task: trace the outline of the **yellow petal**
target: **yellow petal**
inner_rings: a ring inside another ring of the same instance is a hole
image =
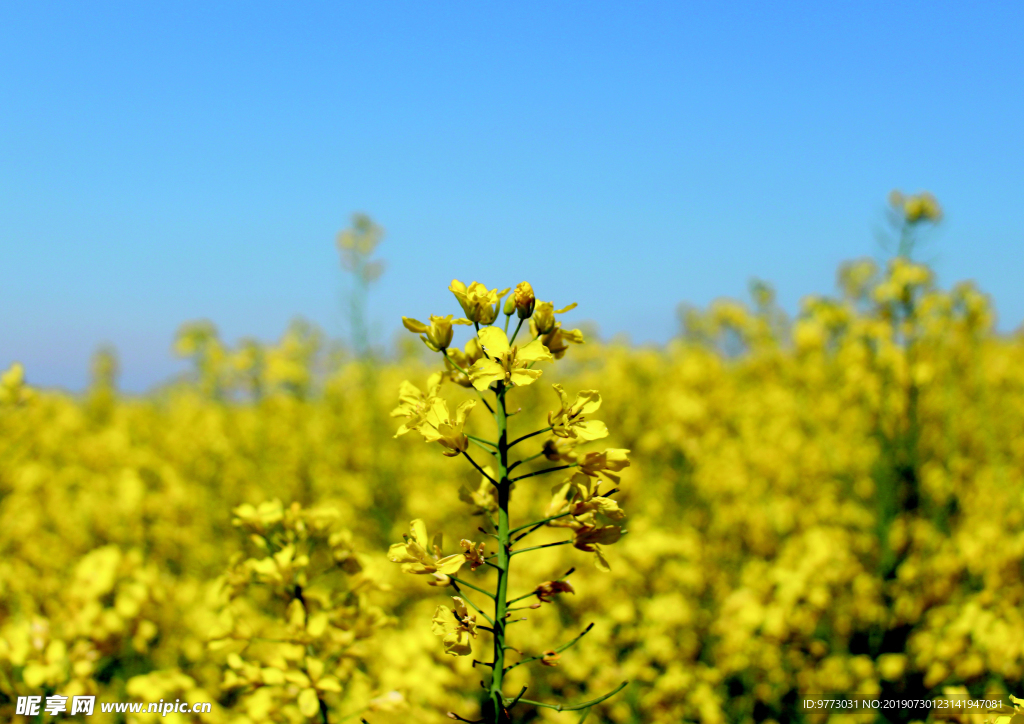
[[[340,683],[336,677],[329,675],[318,680],[317,687],[320,691],[328,691],[337,693],[341,693],[341,688]]]
[[[533,370],[522,368],[517,368],[510,373],[510,382],[516,386],[525,386],[531,384],[542,375],[542,370]]]
[[[625,517],[625,513],[619,508],[618,504],[615,500],[608,498],[599,496],[591,499],[601,513],[612,519],[618,520]]]
[[[432,621],[432,633],[440,636],[444,636],[451,632],[456,631],[458,627],[458,622],[453,612],[445,606],[438,606]]]
[[[429,541],[425,522],[421,519],[416,519],[411,522],[410,526],[411,536],[416,543],[424,550],[428,550]]]
[[[496,327],[486,327],[478,332],[478,337],[483,348],[491,357],[499,357],[509,351],[510,347],[505,332]]]
[[[517,362],[522,362],[553,361],[552,355],[539,339],[535,339],[517,351],[516,358]]]
[[[572,431],[576,432],[576,437],[582,440],[591,441],[607,437],[609,433],[605,424],[600,421],[588,421],[571,426]]]
[[[315,682],[319,680],[323,674],[325,666],[322,661],[313,657],[306,657],[306,668],[311,680]]]
[[[388,554],[388,559],[393,562],[404,563],[411,563],[419,561],[419,557],[414,555],[410,552],[408,544],[393,544],[389,547]]]
[[[595,390],[584,390],[577,394],[572,408],[575,413],[587,415],[597,411],[600,407],[602,401],[599,392]]]
[[[456,411],[456,418],[455,423],[456,427],[461,427],[465,422],[469,413],[477,404],[477,400],[470,399],[472,400],[467,400],[460,404]]]
[[[468,632],[462,631],[447,634],[443,640],[444,647],[447,654],[459,656],[465,656],[472,653],[472,649],[470,643],[470,637]]]
[[[466,558],[464,554],[455,554],[443,558],[437,561],[435,565],[439,572],[448,575],[452,575],[458,572],[461,567],[466,562]]]
[[[307,717],[314,717],[320,710],[319,700],[315,690],[311,688],[306,688],[301,691],[298,698],[298,702],[299,708],[302,714]]]
[[[505,372],[503,367],[493,360],[487,359],[481,359],[476,361],[470,369],[470,378],[474,387],[480,391],[484,391],[495,381],[503,380],[505,376]]]
[[[402,316],[402,322],[406,329],[412,332],[422,334],[428,331],[428,326],[418,320]]]

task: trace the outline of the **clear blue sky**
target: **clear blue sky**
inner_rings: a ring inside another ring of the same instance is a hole
[[[581,303],[571,320],[595,320],[605,336],[627,331],[635,342],[664,342],[675,333],[678,302],[706,304],[718,296],[744,296],[752,275],[772,281],[790,312],[806,294],[833,291],[836,266],[844,259],[879,253],[874,237],[889,189],[932,190],[946,209],[947,219],[926,250],[944,285],[971,278],[994,297],[1004,331],[1024,321],[1021,280],[1024,255],[1024,3],[913,2],[633,3],[549,2],[171,3],[3,3],[0,18],[0,367],[20,359],[32,383],[82,389],[92,351],[109,342],[121,352],[124,389],[141,390],[182,369],[169,350],[181,322],[209,317],[230,342],[245,334],[274,340],[298,314],[341,336],[343,280],[333,240],[355,210],[368,212],[389,231],[380,251],[389,268],[373,293],[370,313],[382,341],[390,341],[401,317],[458,311],[446,288],[452,278],[503,286],[529,279],[542,299]]]

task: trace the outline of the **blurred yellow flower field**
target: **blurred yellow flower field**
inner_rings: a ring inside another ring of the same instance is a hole
[[[116,393],[111,356],[98,356],[93,386],[81,397],[26,387],[20,366],[0,380],[0,719],[14,721],[18,696],[93,694],[100,700],[210,701],[209,715],[120,715],[128,721],[279,722],[435,722],[453,709],[466,716],[483,711],[487,673],[460,652],[484,647],[462,599],[452,602],[441,578],[457,569],[465,578],[483,551],[452,543],[483,524],[496,505],[485,479],[458,457],[487,421],[477,393],[496,381],[516,385],[517,429],[555,428],[532,441],[542,463],[568,454],[565,442],[603,438],[604,448],[574,459],[582,471],[563,485],[558,477],[520,479],[513,494],[526,522],[549,515],[553,497],[572,495],[624,529],[621,539],[594,555],[582,544],[552,547],[523,560],[540,599],[509,632],[508,662],[536,656],[541,664],[508,671],[508,691],[529,685],[530,699],[573,702],[596,698],[627,680],[630,685],[589,712],[588,723],[874,722],[880,711],[868,707],[808,708],[807,700],[1010,700],[1024,677],[1024,338],[997,335],[988,298],[968,283],[939,291],[928,268],[898,258],[882,271],[866,260],[842,267],[839,297],[808,299],[796,320],[786,319],[763,284],[750,305],[728,301],[683,314],[681,337],[662,349],[600,344],[555,323],[556,309],[520,285],[506,314],[529,307],[533,326],[516,347],[490,326],[478,346],[452,347],[451,317],[405,323],[448,357],[446,401],[434,398],[439,379],[422,346],[392,360],[328,359],[323,336],[308,324],[293,325],[277,345],[226,345],[210,324],[184,327],[175,348],[195,363],[192,377],[141,399]],[[470,322],[489,324],[502,313],[499,297],[480,285],[452,288]],[[953,707],[886,713],[894,720],[983,721],[983,711]],[[578,722],[581,714],[519,705],[521,721]],[[599,471],[619,489],[614,501],[587,492]],[[916,219],[938,219],[939,207],[899,198]],[[564,540],[565,528],[538,530],[536,545]],[[426,534],[453,531],[436,557]],[[400,435],[431,419],[435,436]],[[593,623],[593,629],[569,650],[553,651]],[[532,593],[512,583],[511,599]]]

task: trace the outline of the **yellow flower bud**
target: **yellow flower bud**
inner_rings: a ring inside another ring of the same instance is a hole
[[[510,296],[505,302],[503,308],[503,312],[506,316],[510,316],[514,312],[516,308],[516,304],[514,296]]]
[[[524,281],[516,286],[512,299],[520,319],[527,319],[531,317],[534,311],[536,301],[533,290],[530,284]]]

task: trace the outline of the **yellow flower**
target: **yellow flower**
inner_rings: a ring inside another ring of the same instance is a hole
[[[626,449],[608,449],[602,452],[588,452],[576,460],[580,471],[591,477],[602,475],[614,483],[619,483],[620,477],[616,473],[631,464],[627,457],[630,451]]]
[[[443,533],[436,533],[433,540],[428,546],[427,528],[423,520],[417,519],[410,523],[410,534],[404,543],[390,545],[387,557],[393,562],[402,563],[402,572],[420,575],[425,574],[439,574],[443,576],[454,575],[466,563],[466,557],[463,553],[442,557],[441,550],[443,539]],[[427,553],[432,547],[433,553]]]
[[[478,335],[482,346],[490,358],[476,360],[470,371],[470,378],[475,388],[481,391],[486,390],[491,383],[498,381],[517,386],[529,385],[541,375],[541,371],[529,369],[530,364],[540,361],[552,361],[552,356],[539,340],[535,340],[522,347],[510,346],[505,334],[500,328],[488,327],[479,331]]]
[[[575,594],[574,588],[566,581],[547,581],[537,586],[534,592],[540,602],[551,602],[555,595],[562,593],[570,593]]]
[[[402,382],[400,386],[399,397],[400,403],[398,407],[389,414],[393,417],[408,417],[408,421],[402,424],[394,436],[396,438],[410,431],[419,429],[424,423],[440,388],[442,377],[441,373],[435,373],[428,378],[427,386],[428,390],[425,394],[407,380]]]
[[[573,303],[559,310],[555,310],[552,302],[538,302],[535,307],[533,315],[531,319],[531,329],[535,337],[539,335],[549,334],[555,327],[556,323],[554,315],[567,312],[575,308],[577,304]]]
[[[24,367],[19,363],[14,363],[11,367],[0,375],[0,404],[10,403],[11,404],[18,404],[31,398],[31,392],[24,386]]]
[[[458,280],[453,280],[449,288],[456,297],[470,321],[483,325],[489,325],[496,319],[499,311],[501,300],[511,289],[507,288],[501,291],[496,290],[488,290],[485,285],[473,281],[468,288]]]
[[[482,477],[481,481],[476,490],[470,490],[465,484],[460,487],[459,496],[460,500],[476,508],[475,514],[494,513],[499,509],[497,489],[488,477]],[[484,471],[492,478],[496,475],[491,466],[484,466]]]
[[[476,404],[476,400],[468,400],[459,405],[456,411],[455,418],[451,419],[446,402],[442,399],[435,398],[426,414],[423,422],[418,429],[427,442],[437,442],[444,448],[443,455],[450,457],[454,457],[465,451],[468,446],[468,439],[463,430],[468,414]]]
[[[485,542],[475,543],[464,538],[460,543],[465,552],[465,557],[470,566],[470,572],[475,571],[479,566],[484,565],[485,561],[484,553],[485,547]]]
[[[455,607],[454,611],[444,606],[438,606],[432,622],[432,633],[443,637],[443,643],[446,654],[464,656],[472,653],[470,639],[477,636],[476,615],[469,612],[463,599],[459,597],[452,597]]]
[[[546,650],[542,656],[540,663],[545,666],[554,667],[558,665],[558,661],[562,655],[554,650]]]
[[[614,525],[598,525],[592,522],[584,522],[575,527],[574,547],[582,551],[595,553],[596,558],[595,563],[596,567],[604,572],[610,571],[610,567],[598,544],[609,544],[617,542],[621,538],[622,532],[621,527]]]
[[[473,337],[466,343],[464,352],[455,347],[447,350],[445,355],[446,377],[459,385],[465,387],[471,387],[472,383],[469,377],[460,370],[468,372],[473,363],[485,356],[477,338]]]
[[[576,344],[583,344],[584,340],[582,332],[578,329],[574,330],[563,330],[560,322],[556,322],[553,328],[547,333],[542,335],[540,339],[543,344],[553,355],[557,359],[561,359],[567,350],[569,342]]]
[[[517,285],[514,292],[513,297],[515,308],[520,319],[527,319],[531,317],[535,308],[536,301],[532,287],[528,282],[524,281]]]
[[[436,352],[447,349],[453,338],[452,324],[467,325],[472,323],[465,319],[452,319],[453,315],[442,316],[430,315],[430,322],[429,326],[415,319],[402,316],[403,324],[409,331],[422,335],[421,338],[429,349]]]
[[[600,394],[594,390],[581,391],[571,405],[568,404],[568,398],[561,385],[554,384],[553,387],[559,395],[561,402],[561,408],[555,412],[549,412],[548,416],[549,424],[552,428],[552,433],[560,437],[575,438],[584,441],[590,441],[607,437],[608,431],[604,423],[596,420],[587,421],[586,416],[598,410],[601,404]]]
[[[912,195],[905,195],[895,190],[890,193],[889,198],[890,205],[898,212],[902,214],[908,224],[913,224],[923,221],[930,221],[936,223],[942,219],[942,210],[936,198],[928,192]]]
[[[611,519],[619,520],[625,517],[625,513],[620,509],[617,502],[612,499],[599,494],[600,481],[596,477],[592,477],[576,471],[570,478],[555,486],[552,490],[553,496],[549,509],[551,516],[564,509],[572,495],[572,502],[568,509],[573,516],[581,520],[590,518],[594,512],[599,512]],[[568,522],[567,526],[572,527],[574,523]],[[551,523],[557,527],[559,523]]]

